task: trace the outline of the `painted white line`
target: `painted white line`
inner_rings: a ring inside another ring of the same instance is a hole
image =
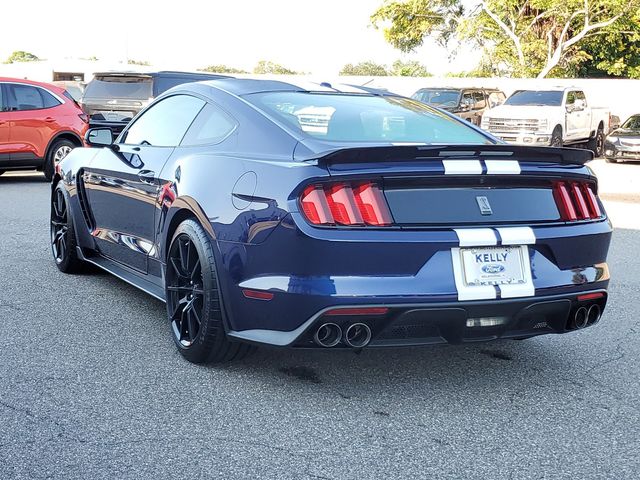
[[[487,167],[487,174],[521,174],[521,168],[519,162],[516,160],[484,160]]]
[[[453,271],[459,301],[477,300],[496,299],[496,291],[494,287],[490,285],[475,286],[477,285],[469,286],[465,284],[463,270],[461,253],[459,248],[452,248],[451,251]]]
[[[482,174],[482,166],[479,160],[442,160],[446,174],[468,175],[475,174]]]
[[[536,240],[534,231],[529,227],[513,227],[511,228],[497,228],[502,241],[502,245],[528,245],[535,244]]]
[[[477,228],[475,229],[454,229],[458,237],[460,247],[486,246],[492,246],[497,245],[497,238],[492,228]]]

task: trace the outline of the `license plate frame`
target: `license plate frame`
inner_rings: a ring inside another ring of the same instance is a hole
[[[512,285],[523,285],[530,281],[530,274],[524,262],[529,262],[528,247],[523,245],[507,246],[488,246],[460,248],[460,264],[462,268],[462,279],[466,287]]]

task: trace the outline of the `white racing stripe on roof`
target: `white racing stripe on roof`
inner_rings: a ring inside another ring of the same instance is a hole
[[[530,245],[536,243],[536,238],[533,229],[529,227],[513,227],[509,228],[496,228],[501,238],[502,245]]]
[[[521,174],[521,168],[519,162],[516,160],[484,160],[487,167],[487,174]]]
[[[482,166],[479,160],[442,160],[446,174],[468,175],[473,174],[482,174]]]
[[[476,228],[474,229],[454,229],[458,237],[460,247],[486,246],[492,246],[497,245],[497,238],[492,228]]]

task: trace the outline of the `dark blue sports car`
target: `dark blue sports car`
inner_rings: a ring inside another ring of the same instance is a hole
[[[91,262],[165,302],[172,335],[182,354],[192,362],[227,361],[246,355],[256,345],[333,349],[470,342],[574,331],[597,323],[606,304],[609,275],[606,260],[612,229],[597,195],[597,180],[586,165],[591,153],[570,149],[509,146],[452,115],[409,98],[362,88],[321,85],[296,86],[275,81],[230,78],[179,86],[163,94],[139,114],[114,141],[109,129],[91,129],[85,141],[94,148],[76,149],[57,166],[52,186],[51,235],[53,257],[62,272],[73,272]]]

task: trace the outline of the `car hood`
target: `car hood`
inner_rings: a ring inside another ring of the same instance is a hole
[[[495,107],[485,112],[485,115],[496,118],[523,119],[536,118],[539,116],[545,116],[557,113],[559,106],[532,106],[528,105],[524,106],[508,105],[503,104]]]

